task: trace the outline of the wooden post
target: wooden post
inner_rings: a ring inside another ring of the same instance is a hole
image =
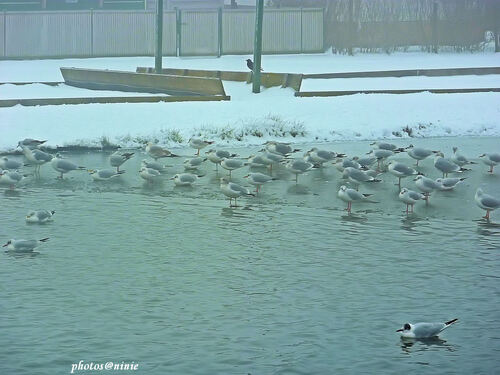
[[[223,52],[223,26],[222,22],[223,18],[223,10],[221,6],[218,10],[218,57],[222,57],[221,56]]]
[[[159,75],[162,71],[162,51],[163,17],[163,0],[157,0],[156,23],[155,38],[156,42],[155,55],[155,72]]]
[[[432,28],[432,52],[434,53],[438,53],[438,47],[439,41],[438,34],[438,30],[437,26],[438,22],[438,6],[437,2],[434,2],[433,5],[432,20],[431,18]]]
[[[354,0],[350,0],[349,2],[348,11],[348,41],[349,39],[348,46],[348,54],[352,56],[353,54],[353,48],[355,32],[354,23]]]
[[[256,16],[255,31],[254,54],[253,79],[253,93],[260,93],[261,75],[260,71],[261,69],[262,39],[263,14],[264,10],[264,0],[257,0]]]

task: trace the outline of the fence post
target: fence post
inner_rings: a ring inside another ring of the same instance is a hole
[[[349,38],[348,47],[348,55],[353,55],[354,33],[355,35],[354,24],[354,0],[349,0],[348,15],[348,34]]]
[[[163,18],[164,14],[163,9],[163,0],[157,0],[156,16],[155,31],[155,39],[156,43],[155,54],[155,73],[160,74],[162,71],[162,57],[163,55],[162,50],[163,38]]]
[[[438,30],[437,26],[438,20],[438,6],[437,2],[434,2],[433,4],[432,21],[431,19],[432,27],[432,52],[434,53],[438,53],[438,45],[439,41],[438,34]]]
[[[264,5],[264,0],[257,0],[256,9],[255,32],[254,48],[253,75],[253,82],[252,93],[260,93],[261,77],[261,72],[260,74],[261,66],[262,42],[262,36]]]
[[[3,56],[6,57],[7,57],[7,39],[6,32],[7,28],[6,26],[7,20],[6,15],[6,11],[3,11],[3,16],[4,20],[3,25]]]
[[[222,7],[218,8],[218,57],[222,57],[221,56],[223,53],[223,24],[222,26],[223,12]]]
[[[500,5],[498,2],[493,6],[495,6],[493,10],[494,23],[494,27],[495,47],[495,52],[500,52],[500,19],[499,21],[500,13]]]
[[[179,8],[175,8],[176,12],[176,50],[177,56],[181,56],[181,39],[182,31],[181,33],[182,26],[181,11]]]
[[[94,53],[94,48],[93,44],[94,38],[94,26],[93,28],[94,15],[93,8],[91,8],[90,11],[90,56],[93,57]]]

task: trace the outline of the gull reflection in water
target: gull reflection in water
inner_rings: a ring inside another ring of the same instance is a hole
[[[442,349],[452,352],[456,351],[456,348],[445,340],[438,337],[433,337],[431,338],[424,338],[420,339],[410,338],[401,338],[401,347],[403,352],[407,354],[411,354],[413,352],[417,352],[424,351],[435,348]]]

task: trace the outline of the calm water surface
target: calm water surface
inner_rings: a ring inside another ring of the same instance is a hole
[[[485,173],[487,166],[475,164],[466,181],[453,191],[434,193],[428,206],[419,201],[412,216],[404,214],[393,175],[382,174],[383,183],[360,188],[372,194],[378,203],[353,204],[353,214],[348,216],[336,194],[342,182],[340,173],[332,166],[300,176],[298,185],[282,167],[275,172],[280,179],[265,185],[258,197],[239,200],[240,207],[230,208],[219,187],[213,164],[207,162],[198,172],[204,175],[193,188],[175,188],[168,178],[182,170],[182,157],[164,161],[170,165],[163,181],[147,185],[138,175],[139,163],[145,156],[141,151],[123,166],[127,173],[115,181],[95,183],[86,172],[70,172],[63,182],[55,179],[57,173],[48,165],[42,167],[40,180],[29,179],[14,191],[0,188],[0,238],[3,244],[10,238],[51,238],[32,255],[22,256],[0,252],[0,374],[69,374],[72,362],[139,362],[139,374],[320,374],[343,373],[498,374],[500,347],[498,324],[500,317],[500,224],[499,212],[492,213],[492,225],[479,219],[485,213],[474,204],[474,192],[479,185],[490,194],[500,197],[500,167],[493,176]],[[484,151],[498,152],[499,138],[414,139],[415,144],[450,153],[453,145],[475,158]],[[442,334],[441,340],[402,342],[395,331],[408,321],[443,321],[458,317],[460,322]],[[109,153],[66,154],[69,158],[89,168],[107,168]],[[29,225],[23,220],[28,210],[41,208],[55,210],[54,221],[43,225]],[[320,146],[351,154],[367,152],[369,142],[345,142]],[[421,171],[434,178],[439,176],[430,159],[422,163]],[[235,182],[245,183],[246,168],[233,172]],[[244,157],[259,148],[236,150]],[[175,151],[184,155],[193,153],[189,148]],[[416,188],[410,178],[402,186]],[[395,159],[410,162],[405,154]],[[300,145],[304,151],[312,145]]]

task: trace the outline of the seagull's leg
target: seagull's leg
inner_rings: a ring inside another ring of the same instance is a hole
[[[197,149],[197,153],[194,155],[199,156],[200,149]]]
[[[493,173],[493,165],[490,165],[489,173]]]
[[[420,165],[419,164],[419,160],[416,161],[416,166]]]
[[[298,182],[298,173],[296,173],[296,178],[295,181],[297,185]]]
[[[483,218],[485,218],[488,222],[490,219],[489,214],[490,216],[490,210],[486,210],[487,213],[486,214]]]

